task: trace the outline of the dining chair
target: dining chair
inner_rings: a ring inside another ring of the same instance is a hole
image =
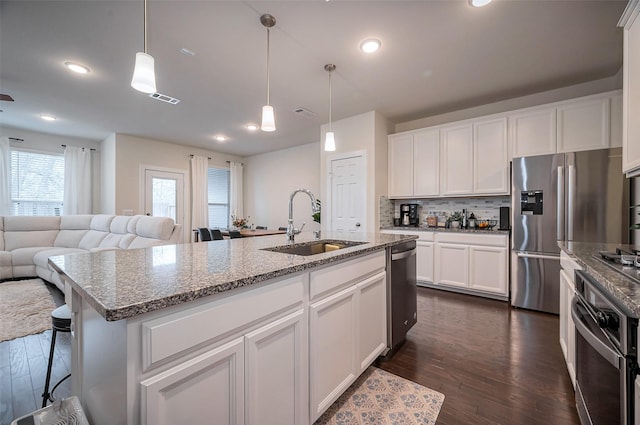
[[[211,237],[212,235],[212,240],[223,240],[224,238],[222,232],[218,229],[210,229]]]
[[[242,238],[240,231],[234,230],[230,230],[229,232],[229,236],[231,239],[236,238]]]
[[[267,230],[267,226],[256,226],[256,230]]]
[[[212,237],[209,229],[207,228],[198,228],[199,238],[199,240],[203,242],[206,241],[211,241],[212,239]]]

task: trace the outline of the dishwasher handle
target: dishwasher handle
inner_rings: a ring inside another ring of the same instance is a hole
[[[416,255],[416,250],[415,248],[410,250],[391,254],[391,261],[395,261],[411,257],[412,256]]]

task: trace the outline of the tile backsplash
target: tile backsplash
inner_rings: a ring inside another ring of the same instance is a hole
[[[390,199],[385,196],[380,196],[380,227],[386,227],[393,226],[393,217],[400,217],[400,204],[408,203],[419,204],[418,208],[419,212],[420,226],[426,226],[426,217],[431,214],[440,215],[449,215],[455,211],[461,211],[466,208],[469,214],[473,212],[477,219],[499,219],[499,207],[511,207],[511,197],[507,196],[464,198],[451,198],[403,200],[396,200]]]

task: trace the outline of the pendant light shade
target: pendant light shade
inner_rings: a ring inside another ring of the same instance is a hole
[[[136,55],[134,70],[131,85],[135,89],[146,94],[156,93],[155,73],[154,64],[154,58],[147,53],[147,0],[144,0],[144,19],[143,23],[144,41],[144,52],[138,52]]]
[[[143,93],[156,93],[156,88],[154,66],[154,58],[146,53],[142,52],[138,52],[136,55],[133,77],[130,85],[135,89]]]
[[[324,68],[329,74],[329,130],[325,134],[325,140],[324,151],[335,151],[336,149],[334,132],[332,130],[332,86],[331,81],[332,73],[337,67],[333,64],[326,64]]]
[[[261,131],[272,132],[276,130],[275,123],[274,111],[272,105],[265,105],[262,109],[262,118]]]
[[[260,18],[261,23],[267,30],[267,67],[267,101],[265,106],[263,106],[262,113],[262,118],[261,131],[272,132],[276,130],[274,112],[273,108],[270,104],[270,29],[276,24],[276,18],[268,14],[263,14]]]

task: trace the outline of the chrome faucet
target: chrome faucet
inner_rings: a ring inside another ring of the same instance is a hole
[[[299,230],[294,228],[293,209],[293,201],[295,196],[298,192],[302,192],[307,194],[311,198],[312,211],[314,214],[320,211],[320,208],[317,202],[315,197],[311,191],[307,189],[296,189],[291,193],[289,201],[289,215],[287,229],[287,242],[294,242],[295,235],[300,233],[304,227],[306,223],[303,223]]]

